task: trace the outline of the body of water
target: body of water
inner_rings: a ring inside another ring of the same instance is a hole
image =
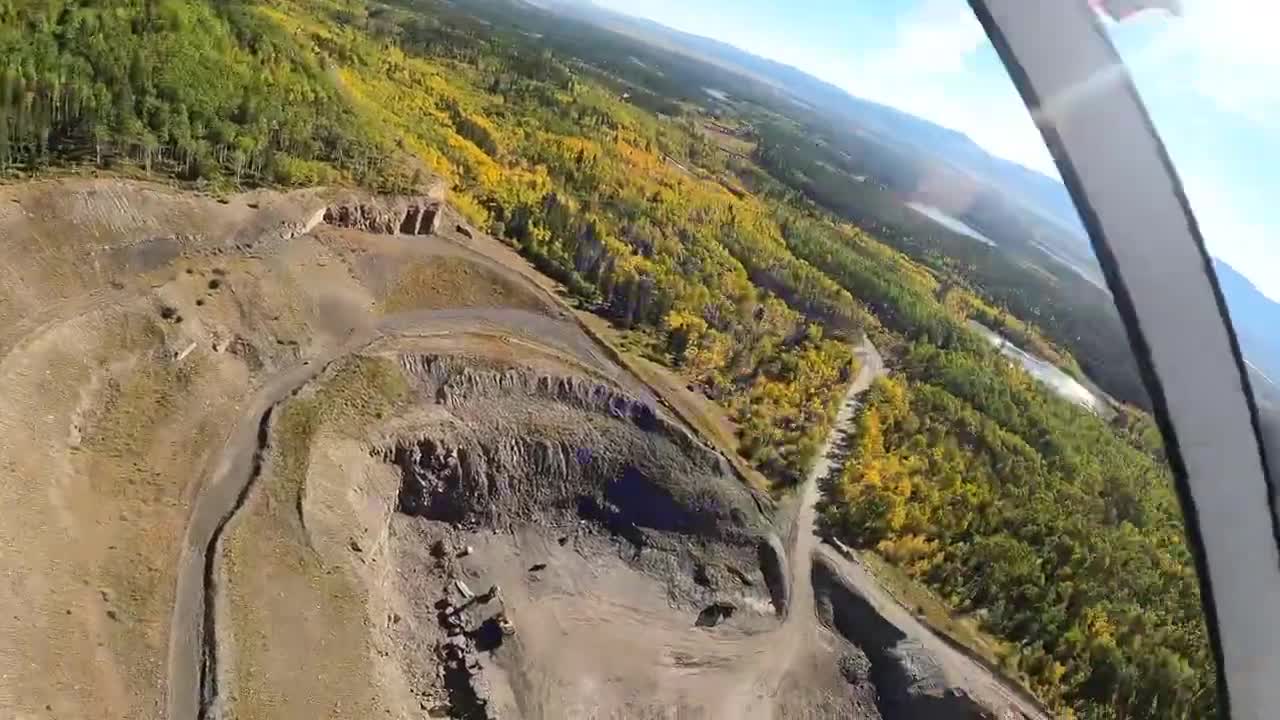
[[[1060,397],[1089,409],[1096,414],[1107,416],[1113,412],[1108,401],[1092,392],[1078,381],[1054,365],[1023,350],[989,328],[981,324],[971,320],[969,324],[994,346],[998,348],[1002,354],[1021,365],[1026,371]]]
[[[980,232],[957,218],[936,207],[917,202],[907,202],[906,206],[952,231],[969,237],[990,246],[995,246],[995,242],[985,236]]]

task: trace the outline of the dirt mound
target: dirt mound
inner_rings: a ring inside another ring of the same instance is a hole
[[[813,584],[820,620],[852,645],[841,665],[842,671],[851,685],[873,688],[877,707],[882,718],[889,720],[990,720],[996,717],[988,704],[983,704],[970,695],[971,690],[946,669],[946,659],[940,658],[885,616],[880,608],[837,571],[826,557],[820,555],[812,565]],[[1011,709],[1002,718],[1024,717]]]
[[[418,197],[382,197],[374,198],[354,199],[332,205],[324,211],[323,221],[332,226],[379,234],[428,235],[436,233],[440,228],[443,218],[442,206],[440,200]]]
[[[353,369],[331,368],[309,389],[279,409],[268,440],[270,461],[225,544],[226,625],[219,629],[219,694],[234,717],[261,717],[269,706],[274,717],[308,717],[341,693],[365,713],[412,702],[460,717],[510,716],[510,708],[545,707],[531,717],[577,717],[566,708],[598,702],[576,690],[582,671],[574,662],[616,663],[615,649],[598,638],[612,604],[629,604],[613,621],[660,623],[683,645],[682,656],[698,657],[695,627],[725,627],[735,634],[776,622],[758,549],[768,543],[772,523],[738,479],[722,472],[719,456],[652,406],[596,374],[544,361],[539,368],[454,353],[378,355]],[[585,626],[552,619],[569,598],[591,619]],[[665,634],[657,647],[640,642],[644,656],[672,652]],[[388,659],[372,668],[356,669],[367,652]],[[567,596],[550,602],[539,593],[559,583]],[[578,644],[579,661],[559,655],[564,643]],[[618,586],[598,582],[599,573],[625,578]],[[323,604],[300,623],[297,608]],[[285,602],[277,602],[282,586],[294,588]],[[629,688],[617,707],[633,707]],[[560,623],[558,638],[544,634]]]

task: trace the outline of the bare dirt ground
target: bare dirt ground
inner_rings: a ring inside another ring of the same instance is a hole
[[[250,193],[221,202],[140,183],[94,180],[0,187],[0,504],[0,715],[23,718],[364,717],[607,718],[1038,717],[985,671],[949,648],[875,590],[875,580],[816,545],[812,531],[816,482],[837,455],[843,430],[833,434],[789,522],[745,482],[741,466],[699,435],[697,401],[637,377],[555,296],[556,288],[504,245],[475,231],[460,232],[448,207],[435,233],[415,234],[438,197],[377,200],[346,192]],[[859,395],[883,367],[869,346],[837,426],[847,428]]]

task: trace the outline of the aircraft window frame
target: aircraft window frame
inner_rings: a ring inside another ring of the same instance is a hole
[[[1272,610],[1280,606],[1280,530],[1260,418],[1242,355],[1205,244],[1174,167],[1123,64],[1089,5],[1082,3],[1028,3],[1023,0],[969,0],[1036,121],[1085,224],[1127,329],[1164,438],[1198,571],[1218,675],[1219,708],[1223,717],[1262,718],[1280,702],[1280,627]]]

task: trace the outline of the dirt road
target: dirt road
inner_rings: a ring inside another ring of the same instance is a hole
[[[989,707],[1011,708],[1026,718],[1049,719],[1035,700],[1002,680],[981,664],[942,638],[894,599],[864,565],[819,542],[814,532],[817,500],[821,497],[818,482],[831,472],[833,462],[852,430],[853,420],[862,394],[876,378],[886,373],[882,358],[868,341],[856,349],[863,366],[848,391],[832,431],[803,489],[792,542],[791,561],[791,603],[787,623],[815,623],[815,593],[812,581],[815,557],[834,570],[846,586],[863,597],[883,619],[897,628],[905,637],[901,642],[902,654],[925,658],[924,662],[936,665],[948,686],[962,688]],[[787,637],[791,643],[807,634],[794,632]]]
[[[197,717],[210,700],[216,660],[206,639],[213,636],[213,615],[209,610],[215,576],[212,563],[221,530],[243,500],[253,476],[263,433],[271,409],[321,372],[327,363],[368,346],[379,339],[407,333],[419,336],[459,334],[482,327],[517,337],[550,338],[603,367],[609,365],[597,348],[569,326],[542,316],[518,310],[475,310],[419,311],[386,317],[376,329],[363,332],[327,354],[294,365],[274,375],[250,398],[213,472],[196,501],[182,552],[168,661],[167,715],[171,718]],[[813,530],[818,479],[829,472],[851,424],[859,397],[884,370],[876,349],[865,343],[858,351],[863,365],[846,394],[833,431],[806,482],[791,542],[791,604],[782,628],[763,637],[739,637],[739,642],[712,642],[723,663],[739,667],[728,685],[738,685],[719,709],[732,714],[742,711],[752,716],[767,716],[771,692],[761,693],[761,688],[776,688],[796,659],[817,642],[811,578],[811,559],[816,543]],[[674,630],[683,645],[682,654],[697,654],[685,629]],[[781,644],[787,652],[776,651]]]
[[[1049,716],[1042,711],[1037,701],[1003,681],[969,656],[943,639],[890,595],[862,563],[844,556],[829,546],[822,545],[814,550],[827,566],[833,568],[844,584],[856,590],[866,599],[879,615],[894,626],[905,636],[901,643],[907,652],[926,656],[941,670],[948,684],[963,688],[972,696],[987,704],[1013,708],[1026,719],[1048,720]]]
[[[520,672],[536,690],[534,706],[506,705],[505,713],[533,717],[578,716],[612,708],[632,713],[643,707],[695,707],[707,718],[809,718],[847,711],[831,631],[818,620],[813,582],[815,557],[839,568],[841,580],[869,599],[888,621],[900,627],[913,649],[940,665],[947,684],[971,689],[972,696],[1021,709],[1026,717],[1042,717],[985,669],[946,644],[891,599],[866,570],[819,545],[814,529],[820,480],[833,470],[848,438],[861,396],[886,369],[876,349],[867,342],[857,348],[862,367],[848,388],[832,431],[803,487],[788,545],[790,600],[781,624],[765,630],[730,625],[691,633],[685,618],[672,613],[659,584],[621,563],[598,564],[536,532],[522,534],[513,549],[506,540],[479,533],[469,539],[477,548],[469,561],[477,578],[502,582],[509,611],[520,620],[525,655]],[[254,395],[224,452],[218,469],[197,502],[184,551],[171,636],[168,717],[193,718],[207,706],[214,661],[204,641],[215,633],[206,605],[213,596],[211,564],[221,528],[237,507],[253,477],[261,430],[271,409],[322,370],[326,363],[387,337],[461,335],[480,326],[538,344],[551,336],[564,345],[582,341],[562,324],[516,310],[422,311],[387,318],[376,330],[355,338],[327,355],[280,372]],[[550,559],[558,579],[536,592],[523,586],[526,553]],[[503,671],[485,660],[486,670],[497,678]],[[629,679],[599,684],[597,676]],[[553,602],[534,596],[550,592]]]
[[[249,400],[239,422],[223,449],[214,473],[204,485],[193,507],[180,561],[177,593],[171,625],[166,702],[168,718],[196,718],[204,705],[200,700],[209,688],[200,685],[213,675],[215,659],[205,641],[214,634],[208,604],[213,590],[213,555],[220,532],[239,506],[254,475],[254,465],[270,410],[322,371],[328,363],[358,351],[383,338],[411,334],[417,337],[458,334],[486,330],[530,341],[552,339],[563,347],[574,347],[577,354],[595,358],[600,367],[609,365],[592,345],[572,326],[527,311],[503,309],[463,309],[407,312],[386,317],[375,330],[360,333],[327,354],[304,360],[270,377]]]
[[[812,584],[812,557],[818,542],[815,534],[816,504],[820,496],[819,481],[830,473],[844,443],[853,429],[853,421],[862,395],[876,379],[886,373],[883,361],[875,347],[867,340],[854,349],[861,363],[860,371],[849,387],[829,435],[802,489],[790,547],[791,585],[791,603],[788,609],[788,622],[812,622],[814,615],[814,596]]]
[[[762,663],[751,682],[769,689],[768,696],[777,696],[790,673],[804,672],[815,665],[834,666],[836,658],[824,656],[820,649],[826,645],[821,636],[827,631],[819,624],[815,609],[815,596],[812,579],[813,557],[819,543],[815,533],[816,507],[820,494],[819,482],[834,470],[853,427],[855,416],[862,397],[876,379],[885,373],[883,360],[874,346],[866,339],[854,350],[861,364],[858,373],[847,389],[833,426],[801,490],[788,547],[789,577],[789,599],[783,627],[765,640],[767,649],[758,655]]]

